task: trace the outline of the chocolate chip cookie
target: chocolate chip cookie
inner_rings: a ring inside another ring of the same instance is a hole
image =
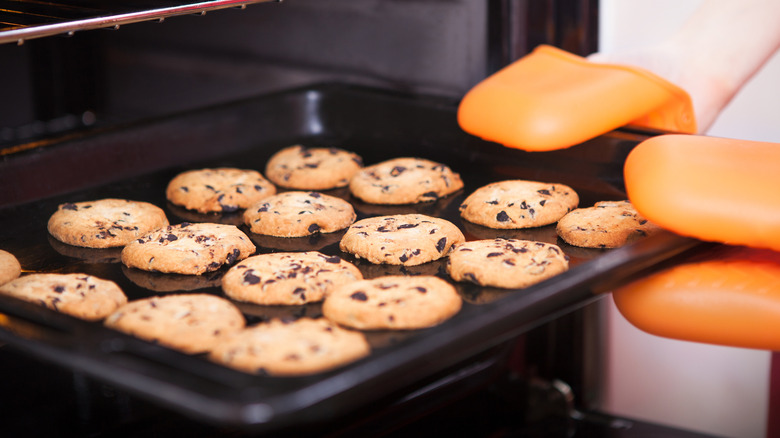
[[[109,198],[99,200],[74,203],[65,203],[58,206],[58,210],[51,216],[48,222],[48,231],[56,239],[67,244],[81,247],[100,248],[120,247],[154,230],[167,226],[169,223],[163,210],[155,205],[145,202]]]
[[[253,254],[256,248],[249,238],[235,226],[218,224],[204,223],[193,224],[184,223],[157,230],[130,243],[121,252],[122,263],[129,267],[149,271],[195,275],[217,270],[224,265],[230,265]]]
[[[127,299],[124,293],[114,282],[83,274],[77,274],[38,273],[22,276],[0,286],[0,293],[8,295],[52,309],[56,311],[89,321],[101,320],[126,303]]]
[[[186,171],[176,176],[169,183],[166,189],[167,199],[172,203],[189,210],[194,210],[201,213],[232,212],[248,207],[252,203],[276,193],[276,187],[256,170],[231,168],[209,168]]]
[[[465,241],[465,237],[457,226],[446,220],[418,214],[405,214],[367,218],[354,223],[347,231],[340,242],[340,249],[372,263],[413,266],[436,260],[447,255],[452,246]]]
[[[558,235],[568,244],[580,247],[597,248],[615,248],[658,232],[660,228],[640,215],[629,201],[604,201],[595,203],[592,207],[576,209],[564,216],[557,224]]]
[[[369,354],[370,347],[363,334],[359,332],[345,329],[323,318],[314,319],[306,317],[292,321],[276,319],[250,327],[224,341],[214,348],[209,356],[212,361],[249,373],[278,376],[291,376],[312,374],[333,369],[354,361]]]
[[[568,258],[558,246],[549,243],[500,238],[496,239],[470,241],[459,245],[451,252],[447,265],[447,271],[455,281],[467,281],[483,286],[490,286],[502,288],[525,288],[566,271],[568,267]]]
[[[538,227],[554,223],[578,205],[579,198],[576,192],[566,185],[522,180],[509,180],[489,184],[478,189],[466,198],[459,207],[461,216],[470,222],[496,229],[514,229]]]
[[[253,233],[281,237],[299,237],[311,235],[317,233],[331,233],[348,227],[356,218],[356,214],[351,204],[343,199],[315,192],[307,192],[293,191],[278,194],[260,201],[250,206],[244,213],[244,221]]]
[[[326,298],[323,304],[323,313],[325,317],[342,325],[363,330],[386,329],[396,330],[417,329],[429,327],[439,324],[455,315],[462,307],[462,299],[451,284],[435,276],[388,276],[350,283],[335,289]]]
[[[299,253],[288,252],[263,254],[250,257],[228,270],[222,280],[222,287],[226,295],[235,300],[265,305],[298,305],[323,300],[330,290],[343,284],[363,279],[358,268],[336,256],[330,256],[314,251]]]
[[[267,163],[265,171],[267,178],[280,187],[301,190],[327,190],[347,186],[351,178],[363,165],[362,158],[356,154],[339,148],[312,148],[299,145],[295,145],[276,152]]]
[[[464,186],[459,174],[454,172],[446,165],[425,159],[404,157],[389,160],[364,168],[355,174],[349,184],[350,192],[356,197],[367,203],[397,205],[436,201],[461,189]]]
[[[242,329],[245,325],[244,317],[235,305],[223,298],[208,294],[179,294],[160,297],[152,297],[133,301],[119,308],[107,318],[104,323],[107,327],[190,354],[202,353],[209,351],[229,335]]]

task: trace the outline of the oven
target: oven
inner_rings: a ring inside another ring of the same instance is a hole
[[[456,284],[465,305],[459,315],[439,326],[414,332],[368,332],[372,355],[336,370],[305,377],[284,378],[250,375],[221,367],[201,357],[186,355],[23,302],[0,296],[0,330],[4,428],[12,436],[255,436],[419,436],[424,434],[464,436],[703,436],[683,429],[611,415],[600,410],[603,351],[603,301],[611,289],[702,249],[702,243],[665,232],[615,250],[580,249],[560,243],[553,227],[499,232],[460,221],[457,207],[467,194],[490,181],[518,178],[561,182],[578,190],[581,206],[624,197],[622,163],[633,146],[658,133],[625,127],[559,152],[528,153],[483,141],[461,131],[456,120],[458,100],[478,81],[545,42],[582,55],[596,50],[597,1],[356,0],[216,1],[137,1],[115,6],[89,0],[56,2],[6,1],[0,33],[0,81],[4,104],[0,110],[0,248],[16,254],[25,272],[84,272],[115,281],[131,299],[192,290],[220,295],[219,273],[195,278],[174,278],[124,269],[115,250],[87,250],[60,244],[46,233],[46,221],[59,203],[113,197],[146,200],[164,208],[172,223],[204,219],[167,203],[163,188],[180,170],[224,166],[262,169],[273,151],[294,144],[342,147],[359,153],[368,164],[399,156],[420,156],[445,163],[463,175],[465,189],[431,203],[399,207],[369,206],[351,198],[360,217],[412,211],[449,219],[460,226],[468,240],[496,237],[521,238],[560,244],[570,259],[571,270],[520,292]],[[367,278],[388,274],[444,276],[439,261],[411,268],[364,264],[339,251],[338,234],[283,241],[252,236],[260,252],[317,250],[355,262]],[[317,304],[279,308],[239,304],[248,323],[280,317],[320,316]],[[237,219],[224,214],[216,219],[228,223]]]

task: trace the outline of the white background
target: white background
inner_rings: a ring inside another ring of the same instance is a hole
[[[616,414],[720,436],[747,438],[760,438],[766,436],[770,357],[770,352],[700,344],[655,337],[633,327],[618,313],[609,298],[605,331],[607,339],[605,397],[603,403],[606,410]],[[600,4],[600,51],[630,48],[653,43],[678,28],[699,5],[700,0],[602,0]],[[780,143],[780,53],[776,55],[746,86],[724,111],[707,135]]]

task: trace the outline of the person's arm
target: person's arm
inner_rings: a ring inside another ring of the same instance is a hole
[[[705,132],[723,109],[742,87],[780,48],[780,0],[705,0],[678,32],[658,44],[628,52],[600,53],[589,56],[590,61],[633,65],[647,69],[685,89],[691,96],[700,132]]]

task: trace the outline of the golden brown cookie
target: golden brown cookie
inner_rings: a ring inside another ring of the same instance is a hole
[[[465,241],[464,236],[457,226],[446,220],[418,214],[408,214],[404,215],[382,216],[364,219],[354,223],[346,232],[340,243],[341,250],[351,253],[372,263],[413,266],[432,261],[447,255],[453,245]]]
[[[48,230],[51,235],[61,242],[79,247],[100,248],[120,247],[154,230],[167,226],[169,223],[163,210],[155,205],[149,203],[129,200],[108,198],[94,201],[61,204],[48,221]]]
[[[265,173],[268,179],[277,185],[287,188],[301,190],[327,190],[347,186],[351,178],[362,166],[362,158],[356,154],[339,148],[311,148],[299,145],[295,145],[276,152],[267,163]]]
[[[385,329],[398,330],[427,328],[439,324],[455,315],[462,307],[462,300],[452,285],[438,277],[430,276],[387,276],[368,280],[353,282],[337,288],[328,295],[323,304],[323,313],[326,318],[345,326],[363,330]]]
[[[20,276],[21,272],[21,265],[14,255],[4,250],[0,250],[0,285],[4,284]]]
[[[305,192],[293,191],[278,194],[260,201],[250,206],[244,213],[244,221],[253,233],[281,237],[300,237],[318,233],[330,233],[344,229],[354,222],[356,215],[354,210],[350,203],[339,198],[322,194],[317,192]]]
[[[222,287],[226,295],[235,300],[265,305],[299,305],[304,303],[321,301],[334,288],[343,284],[363,279],[358,268],[336,256],[330,256],[317,252],[294,253],[292,252],[263,254],[250,257],[230,269],[222,278]]]
[[[460,213],[463,218],[470,222],[491,228],[500,229],[514,229],[538,227],[554,223],[578,205],[579,197],[573,189],[565,185],[522,180],[509,180],[489,184],[478,189],[466,198],[460,206]]]
[[[218,224],[202,223],[197,224],[184,223],[164,228],[151,233],[128,244],[121,252],[122,263],[129,267],[149,271],[194,275],[198,275],[219,269],[224,265],[230,265],[253,254],[256,248],[249,238],[235,226]]]
[[[209,168],[186,171],[176,176],[169,183],[166,190],[167,199],[173,204],[202,213],[219,212],[231,212],[246,208],[253,203],[276,193],[276,187],[258,171],[246,169],[226,168]]]
[[[592,207],[576,209],[564,216],[557,224],[558,235],[568,244],[581,247],[598,248],[616,248],[659,231],[659,227],[641,216],[634,208],[629,201],[603,201],[597,203]]]
[[[327,371],[354,361],[369,354],[370,347],[362,333],[345,329],[325,319],[300,318],[294,321],[286,321],[276,319],[250,327],[224,341],[211,352],[210,359],[222,364],[245,372],[278,376],[291,376],[312,374]]]
[[[104,323],[107,327],[190,354],[202,353],[209,351],[229,335],[245,327],[245,319],[236,306],[226,299],[207,294],[179,294],[135,300],[119,308],[107,318]]]
[[[568,258],[558,246],[549,243],[500,238],[496,239],[471,241],[461,244],[454,248],[448,260],[447,271],[455,281],[469,281],[478,285],[505,288],[525,288],[566,271],[568,267]]]
[[[123,291],[114,282],[83,274],[69,274],[39,273],[26,275],[0,286],[0,293],[38,304],[51,309],[85,320],[94,321],[103,319],[128,301]]]
[[[356,197],[368,203],[375,204],[390,204],[394,205],[436,201],[461,189],[463,185],[460,175],[452,171],[448,166],[427,159],[403,157],[389,160],[364,168],[355,174],[349,184],[350,192]]]

